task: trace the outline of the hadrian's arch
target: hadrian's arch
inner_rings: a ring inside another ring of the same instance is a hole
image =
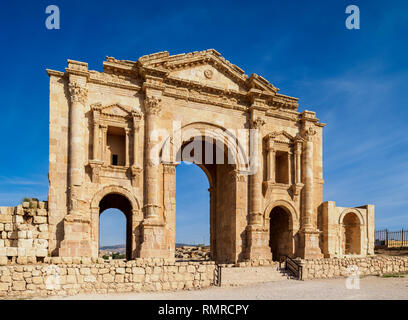
[[[121,60],[110,57],[104,62],[102,71],[89,70],[87,63],[69,60],[64,72],[47,70],[50,77],[50,138],[49,175],[49,210],[50,232],[49,250],[55,255],[98,257],[99,213],[109,207],[118,207],[127,216],[128,259],[157,257],[174,258],[176,167],[183,154],[197,156],[198,151],[192,154],[192,142],[201,140],[201,151],[204,161],[194,161],[207,175],[210,185],[211,247],[214,261],[232,263],[251,260],[272,259],[270,224],[271,212],[279,211],[287,236],[279,238],[277,247],[285,248],[281,253],[303,258],[319,258],[325,255],[339,255],[336,245],[339,236],[333,234],[344,221],[350,226],[356,221],[347,219],[339,221],[336,209],[327,207],[322,224],[317,221],[323,198],[323,158],[322,147],[324,126],[312,111],[299,111],[298,99],[281,93],[275,86],[258,74],[246,75],[244,71],[221,56],[215,49],[170,56],[168,52],[161,52],[140,57],[137,61]],[[360,225],[362,253],[373,252],[374,206],[365,206],[365,228]],[[206,150],[210,140],[215,142],[212,151]],[[214,161],[217,155],[227,160],[223,163]],[[205,155],[213,162],[205,161]],[[319,245],[319,237],[325,242]]]

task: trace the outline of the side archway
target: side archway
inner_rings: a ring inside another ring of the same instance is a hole
[[[296,240],[296,236],[298,229],[298,217],[295,209],[289,202],[282,200],[277,200],[266,207],[264,219],[265,226],[269,231],[269,244],[273,260],[279,260],[281,256],[288,255],[286,256],[295,257]]]
[[[358,255],[362,254],[362,245],[364,220],[360,212],[356,209],[346,209],[341,213],[339,220],[339,224],[341,229],[340,236],[340,245],[341,253],[345,255]]]
[[[113,186],[111,185],[99,190],[94,196],[91,202],[92,230],[93,256],[99,256],[100,220],[100,216],[106,209],[117,209],[121,211],[126,218],[126,259],[129,260],[136,257],[136,253],[137,245],[136,241],[137,237],[137,229],[138,224],[143,218],[138,201],[130,191],[120,186]]]

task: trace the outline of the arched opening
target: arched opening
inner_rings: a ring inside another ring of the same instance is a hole
[[[290,256],[292,255],[291,245],[292,239],[290,232],[290,217],[288,212],[282,207],[278,206],[273,208],[270,214],[270,242],[269,244],[271,249],[272,255],[273,260],[278,261],[281,257],[285,255]]]
[[[344,254],[361,254],[361,238],[360,221],[356,214],[352,212],[348,212],[344,217],[342,227],[343,225],[342,247]]]
[[[203,240],[208,240],[210,248],[209,258],[220,263],[231,263],[237,261],[238,254],[243,254],[237,250],[236,218],[236,211],[237,203],[236,199],[237,191],[236,181],[231,173],[236,166],[230,162],[234,157],[224,143],[208,137],[197,135],[183,142],[176,154],[176,162],[181,163],[182,161],[195,164],[204,172],[207,177],[208,183],[205,187],[207,191],[204,197],[205,192],[200,192],[200,199],[196,198],[189,200],[195,204],[204,203],[207,201],[207,213],[209,210],[209,225],[210,233],[208,238]],[[185,180],[177,179],[176,197],[179,198],[185,184],[194,186],[194,177],[186,175]],[[195,233],[193,221],[201,218],[195,217],[197,212],[188,212],[190,220],[190,225],[187,224],[186,227],[190,226],[189,233]],[[202,190],[204,182],[195,186]],[[196,232],[195,236],[200,240],[201,233]],[[180,232],[176,231],[178,239],[182,239]],[[177,203],[176,208],[176,217],[180,209]],[[204,219],[205,214],[200,217]]]
[[[200,167],[196,165],[183,162],[176,167],[176,184],[178,187],[176,191],[176,201],[177,205],[176,218],[176,246],[175,250],[177,259],[206,260],[210,258],[210,250],[209,246],[210,240],[210,208],[209,185],[208,178]],[[191,245],[197,247],[190,247]]]
[[[100,251],[101,244],[106,245],[105,240],[100,238],[104,233],[101,232],[101,215],[103,214],[109,216],[108,220],[112,220],[112,215],[120,215],[122,212],[125,217],[126,223],[120,223],[120,218],[118,217],[119,221],[116,221],[116,223],[109,226],[110,230],[109,234],[116,233],[121,234],[125,233],[125,255],[127,260],[132,259],[132,219],[131,215],[132,211],[132,207],[130,201],[124,196],[119,194],[111,193],[104,196],[101,200],[99,204],[99,247]],[[124,226],[125,230],[118,230],[118,228],[123,228]],[[120,235],[119,237],[113,237],[116,239],[120,239]],[[116,210],[109,210],[111,209],[118,209]]]

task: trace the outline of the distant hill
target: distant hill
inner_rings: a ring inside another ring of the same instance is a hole
[[[118,244],[120,245],[116,245],[104,246],[100,247],[99,251],[107,251],[123,253],[126,251],[126,245],[124,244]],[[185,246],[191,246],[193,247],[197,245],[182,243],[176,243],[176,248],[182,247]]]
[[[126,251],[126,245],[124,244],[120,244],[118,245],[104,246],[100,247],[99,251],[107,251],[123,253]]]

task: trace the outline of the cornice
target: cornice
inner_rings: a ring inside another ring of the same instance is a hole
[[[60,71],[50,69],[46,69],[46,71],[48,75],[49,76],[64,77],[65,75],[65,73]]]

